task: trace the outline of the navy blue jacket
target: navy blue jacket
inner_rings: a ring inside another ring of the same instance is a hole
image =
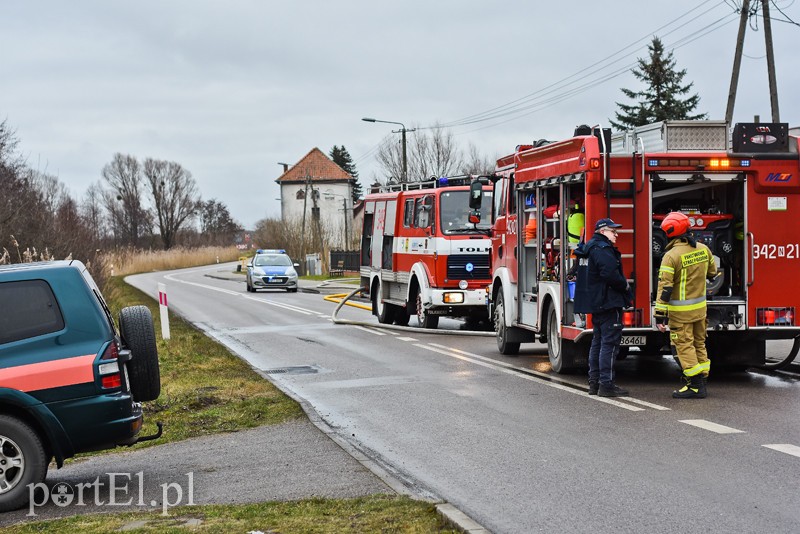
[[[629,307],[632,301],[632,295],[622,269],[621,254],[608,238],[596,232],[588,242],[579,246],[575,253],[578,260],[576,287],[574,301],[574,313],[597,313],[611,309]]]

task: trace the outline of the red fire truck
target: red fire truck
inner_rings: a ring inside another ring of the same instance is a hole
[[[491,203],[491,186],[482,186],[479,195],[486,197],[484,223],[469,223],[468,198],[472,177],[466,177],[441,178],[423,182],[413,182],[384,187],[367,195],[365,201],[360,268],[361,286],[367,288],[373,305],[373,312],[381,323],[408,325],[411,314],[417,316],[420,328],[437,328],[440,316],[465,317],[475,320],[488,319],[485,288],[490,282],[490,251],[488,215]]]
[[[657,273],[667,240],[659,225],[666,213],[679,210],[689,215],[695,237],[709,246],[723,275],[708,286],[708,348],[713,365],[740,368],[765,364],[766,340],[795,339],[784,364],[790,362],[800,347],[800,328],[795,314],[800,304],[800,285],[789,280],[800,267],[800,163],[797,140],[783,123],[736,125],[731,134],[727,124],[719,121],[670,121],[641,127],[612,137],[610,130],[597,127],[579,127],[574,137],[558,142],[524,145],[497,161],[491,218],[492,266],[489,306],[494,321],[499,351],[516,355],[522,342],[547,341],[550,362],[557,373],[587,364],[592,318],[574,314],[570,291],[577,241],[569,217],[581,210],[589,240],[595,221],[606,216],[621,224],[617,245],[622,254],[624,272],[634,290],[634,305],[623,313],[624,330],[619,358],[626,357],[631,346],[641,355],[659,355],[669,349],[667,335],[658,332],[652,321],[657,283]]]

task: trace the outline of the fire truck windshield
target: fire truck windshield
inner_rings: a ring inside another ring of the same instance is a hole
[[[486,233],[491,225],[490,217],[491,205],[491,191],[485,190],[481,210],[481,222],[476,225],[468,222],[469,208],[469,190],[459,190],[457,191],[445,191],[440,194],[440,227],[443,234]]]

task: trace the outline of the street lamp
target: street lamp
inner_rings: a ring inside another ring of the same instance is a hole
[[[403,123],[399,122],[380,120],[372,118],[365,118],[367,117],[361,119],[366,122],[377,123],[384,123],[400,125],[401,129],[397,131],[393,131],[394,134],[400,132],[402,135],[402,175],[401,182],[407,182],[407,153],[406,132],[412,132],[416,129],[406,129]]]

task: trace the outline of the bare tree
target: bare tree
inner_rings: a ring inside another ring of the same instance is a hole
[[[452,132],[437,125],[429,129],[417,129],[412,135],[407,147],[408,181],[415,181],[427,180],[433,177],[447,176],[457,173],[462,166],[462,154],[460,149],[456,146]],[[402,173],[402,146],[398,143],[385,142],[381,146],[376,156],[385,174],[385,178],[398,180]]]
[[[464,158],[460,170],[460,174],[475,175],[488,175],[494,173],[497,158],[489,157],[480,152],[476,145],[470,143],[468,147],[467,153]]]
[[[206,237],[208,244],[223,245],[231,244],[234,240],[235,234],[243,230],[242,226],[232,218],[226,205],[216,199],[212,199],[207,201],[198,203],[198,208],[201,232]]]
[[[102,171],[102,175],[111,190],[105,193],[105,202],[108,213],[117,238],[132,246],[138,246],[141,239],[150,226],[150,215],[142,202],[142,177],[141,166],[135,157],[116,153],[111,162],[105,165]]]
[[[105,222],[102,209],[103,195],[102,188],[98,182],[88,187],[80,207],[80,211],[81,215],[88,225],[92,235],[93,240],[98,241],[105,236]]]
[[[190,173],[178,163],[147,158],[144,163],[144,174],[149,184],[149,190],[153,203],[156,218],[164,249],[169,249],[174,245],[176,235],[184,225],[195,215],[199,197],[196,184]]]

